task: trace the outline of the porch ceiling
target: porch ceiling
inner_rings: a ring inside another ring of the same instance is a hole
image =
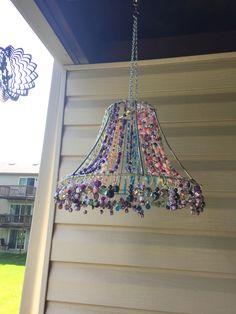
[[[236,51],[236,2],[232,0],[177,0],[139,0],[140,20],[140,59],[151,59],[232,51]],[[51,27],[70,58],[74,64],[125,61],[129,60],[132,23],[132,0],[33,0]],[[52,53],[56,58],[58,53],[56,49]],[[17,1],[12,0],[17,6]],[[40,35],[43,40],[44,34]]]

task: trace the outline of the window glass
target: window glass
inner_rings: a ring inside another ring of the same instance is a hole
[[[34,186],[35,182],[35,178],[28,178],[27,181],[27,185],[32,186]]]
[[[19,215],[20,213],[20,209],[21,205],[17,204],[12,204],[10,210],[11,214],[14,215]]]
[[[25,177],[21,177],[19,180],[19,185],[35,186],[35,182],[36,180],[35,178]]]
[[[16,248],[17,236],[17,230],[11,230],[10,233],[9,243],[9,247],[10,249],[14,249]]]
[[[22,215],[20,216],[27,215],[31,215],[32,209],[32,205],[20,204],[11,204],[10,209],[11,216],[12,215]]]
[[[32,213],[32,206],[30,205],[26,205],[26,215],[31,215]]]
[[[10,230],[9,244],[9,248],[14,249],[24,249],[25,245],[25,231],[23,230],[17,230],[14,229]]]
[[[19,183],[19,185],[27,185],[27,178],[20,178]]]
[[[17,233],[16,248],[19,249],[24,249],[25,239],[25,234],[24,230],[19,230]]]
[[[21,215],[25,215],[26,211],[26,206],[25,205],[21,205]]]

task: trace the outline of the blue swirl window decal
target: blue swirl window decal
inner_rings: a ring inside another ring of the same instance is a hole
[[[0,47],[0,101],[4,102],[10,99],[14,101],[18,100],[20,96],[27,96],[30,89],[35,88],[35,81],[38,75],[35,71],[37,67],[36,63],[32,62],[32,56],[29,54],[25,54],[22,48],[15,48],[10,45],[5,48]]]

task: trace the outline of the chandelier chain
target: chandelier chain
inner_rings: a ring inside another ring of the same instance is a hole
[[[137,101],[138,95],[138,17],[139,13],[138,10],[138,5],[137,0],[133,2],[134,7],[133,18],[132,42],[131,59],[130,67],[129,88],[129,101],[132,103],[136,101]]]

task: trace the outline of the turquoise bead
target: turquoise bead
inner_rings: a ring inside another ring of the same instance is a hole
[[[150,209],[151,207],[150,203],[146,203],[145,207],[147,208],[145,209]]]
[[[107,191],[107,187],[104,185],[102,185],[99,190],[100,194],[105,195],[106,195]]]
[[[121,206],[118,202],[115,207],[116,212],[117,211],[120,211],[121,210]]]

